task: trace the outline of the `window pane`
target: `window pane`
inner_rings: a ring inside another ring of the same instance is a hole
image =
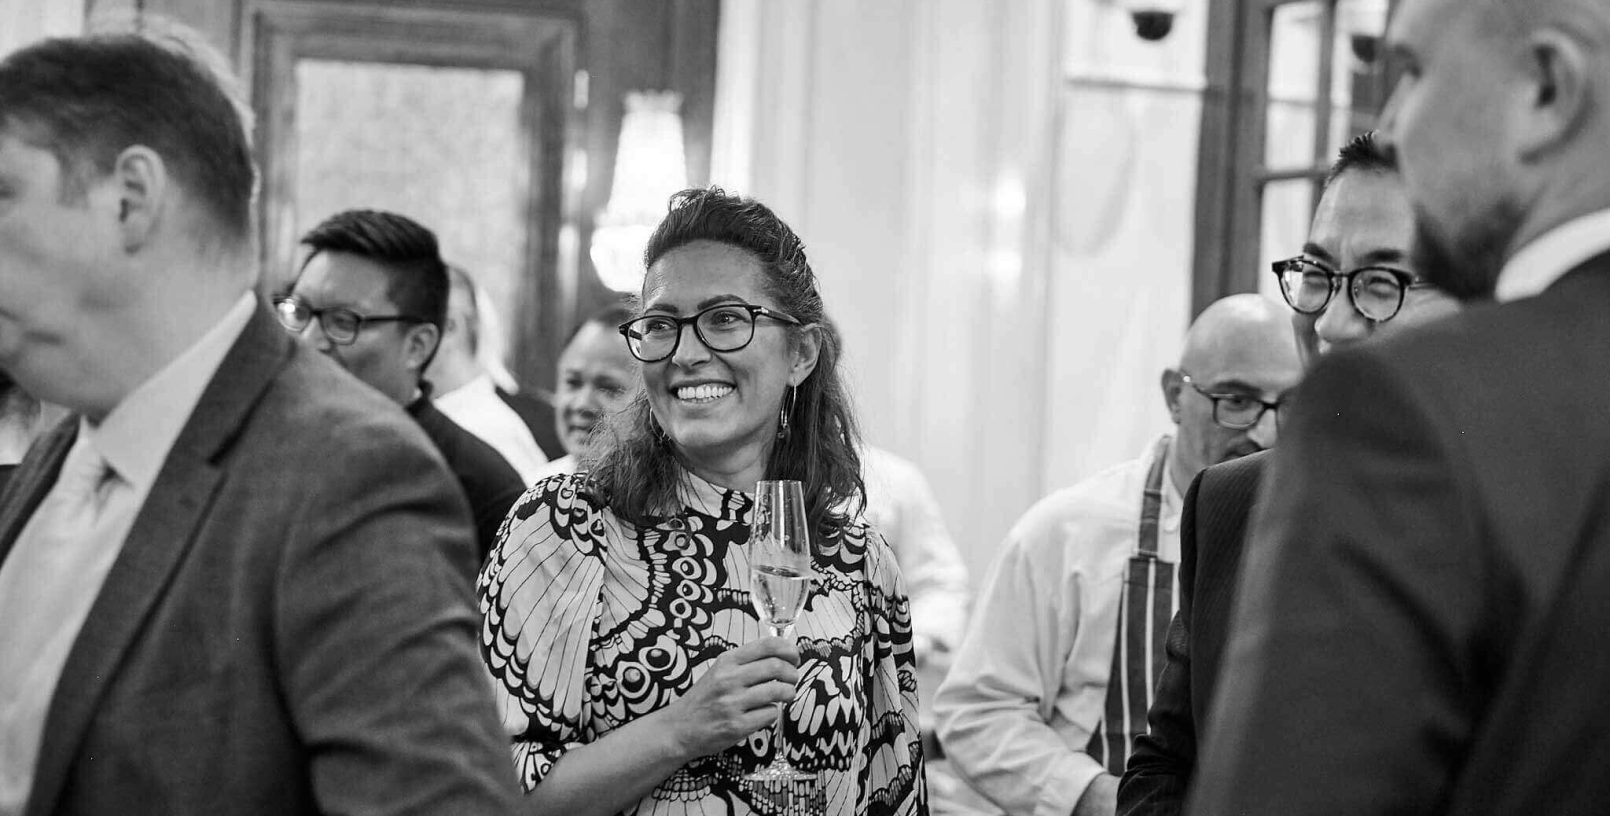
[[[524,79],[519,72],[305,59],[297,63],[297,143],[294,222],[296,238],[333,213],[354,208],[388,209],[414,218],[437,233],[446,260],[464,266],[484,286],[505,327],[512,327],[519,277],[524,271],[526,244],[525,222],[528,160],[520,115]]]
[[[1316,126],[1316,99],[1320,78],[1320,61],[1327,53],[1320,45],[1325,17],[1326,4],[1320,0],[1300,0],[1275,7],[1270,31],[1268,91],[1265,150],[1265,167],[1275,170],[1306,168],[1316,164],[1314,153],[1314,130]]]
[[[1385,61],[1381,42],[1388,16],[1388,0],[1338,0],[1336,38],[1333,49],[1335,69],[1332,78],[1333,113],[1330,138],[1332,156],[1348,140],[1375,127],[1379,112],[1390,89],[1386,86]]]
[[[1319,182],[1308,179],[1297,179],[1267,184],[1263,190],[1261,236],[1258,269],[1259,291],[1278,300],[1281,296],[1274,276],[1269,270],[1273,262],[1300,254],[1306,239],[1311,219],[1314,193]]]

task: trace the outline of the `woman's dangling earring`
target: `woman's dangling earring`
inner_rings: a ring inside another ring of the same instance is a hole
[[[778,439],[786,439],[789,430],[790,416],[794,408],[797,391],[797,386],[790,386],[790,390],[788,396],[780,413],[780,427],[777,435]]]

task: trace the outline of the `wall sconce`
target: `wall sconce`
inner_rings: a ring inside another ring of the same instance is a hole
[[[653,230],[666,213],[669,196],[688,187],[680,106],[681,94],[665,91],[657,92],[631,92],[627,94],[609,202],[596,220],[589,254],[602,282],[619,293],[639,291],[644,274],[643,253]]]

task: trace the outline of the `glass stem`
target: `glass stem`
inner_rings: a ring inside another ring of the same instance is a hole
[[[777,717],[775,722],[774,731],[775,755],[772,763],[774,766],[787,764],[783,732],[784,719],[786,711],[786,703],[777,703]]]
[[[774,758],[771,764],[775,767],[788,765],[784,741],[784,721],[788,704],[784,702],[776,703],[777,715],[774,727]],[[785,637],[792,626],[774,626],[770,627],[774,636],[779,637]]]

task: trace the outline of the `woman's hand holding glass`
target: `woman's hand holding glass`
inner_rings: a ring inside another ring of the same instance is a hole
[[[739,743],[755,732],[771,724],[776,715],[776,707],[793,699],[798,678],[799,652],[793,641],[779,637],[766,637],[745,644],[720,655],[689,692],[666,708],[672,724],[672,736],[682,753],[691,758],[717,753]]]
[[[812,551],[805,514],[801,482],[792,480],[765,480],[758,482],[748,550],[751,562],[751,597],[760,621],[771,629],[773,636],[782,636],[791,629],[809,597],[810,584],[814,577]],[[814,775],[798,771],[787,761],[783,730],[783,722],[789,700],[778,703],[773,741],[773,761],[766,767],[747,776],[748,780],[759,781],[810,779]]]

